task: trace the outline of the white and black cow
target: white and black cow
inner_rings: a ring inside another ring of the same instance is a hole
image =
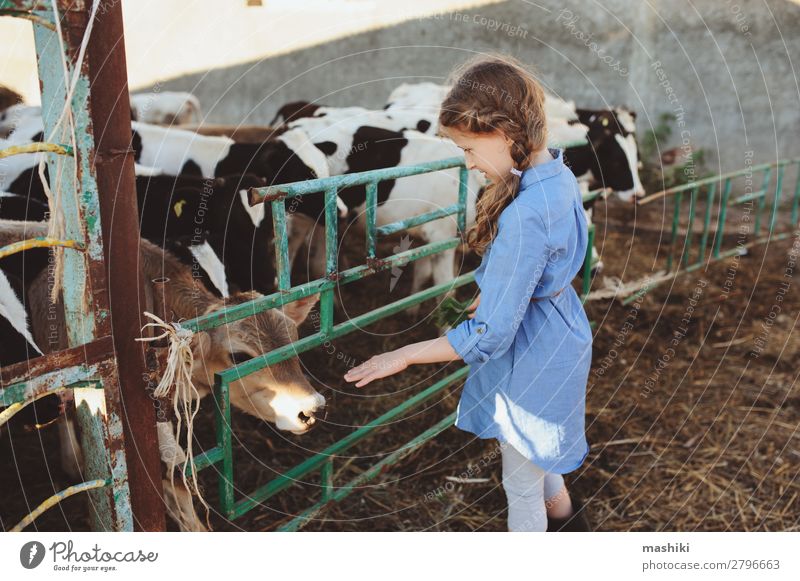
[[[635,113],[621,107],[605,110],[578,109],[573,101],[567,101],[545,92],[545,110],[551,143],[567,143],[578,141],[584,128],[586,145],[565,147],[565,161],[569,164],[578,179],[589,181],[590,190],[603,187],[613,189],[621,199],[628,200],[643,196],[644,192],[638,173],[639,165],[638,151],[635,136]],[[438,109],[446,95],[449,87],[432,83],[403,84],[390,95],[387,104],[387,110],[397,107],[401,108]],[[569,131],[570,124],[579,127],[577,131]]]
[[[190,343],[193,355],[192,379],[201,399],[213,391],[215,373],[298,340],[298,329],[320,297],[316,294],[221,327],[195,333]],[[230,386],[230,398],[232,406],[265,422],[272,423],[280,430],[299,435],[307,434],[325,418],[317,415],[326,410],[326,398],[316,390],[302,371],[299,360],[294,357],[232,382]],[[172,320],[180,320],[219,310],[225,306],[255,300],[262,296],[257,292],[235,293],[226,302],[214,296],[196,283],[190,270],[171,254],[142,239],[140,248],[141,264],[146,282],[162,277],[168,280],[164,289],[166,311]],[[54,309],[57,317],[53,318],[47,301],[48,287],[47,278],[41,273],[27,289],[32,308],[32,335],[47,353],[66,347],[66,333],[61,308]],[[169,514],[176,520],[182,530],[205,530],[194,509],[190,492],[182,485],[180,477],[171,481],[168,474],[164,480],[165,500]],[[61,438],[62,466],[69,476],[77,481],[85,480],[82,452],[77,438],[72,408],[68,408],[68,413],[58,425]],[[186,457],[171,435],[175,430],[167,420],[158,429],[159,448],[164,465],[169,468],[174,458],[180,463]],[[144,290],[151,310],[154,290],[148,282]],[[5,226],[0,222],[0,234]]]
[[[170,125],[189,123],[199,123],[202,117],[200,103],[197,97],[191,93],[181,92],[165,91],[161,92],[139,93],[130,95],[131,119],[147,123]]]
[[[344,145],[331,142],[315,142],[316,146],[326,153],[330,158],[339,156],[338,162],[332,165],[344,173],[354,173],[377,169],[419,164],[447,158],[463,156],[463,152],[452,141],[424,134],[414,130],[394,131],[382,127],[356,126],[350,129],[343,124],[336,127],[344,136]],[[439,209],[457,203],[459,170],[455,168],[446,170],[380,182],[377,191],[377,226],[383,225]],[[454,277],[455,248],[415,262],[412,292],[420,291],[432,276],[434,284],[446,283]],[[427,243],[439,241],[456,236],[457,231],[455,217],[451,216],[415,227],[408,232]],[[348,222],[356,224],[363,230],[365,223],[366,186],[356,186],[340,190],[339,195],[350,210]],[[486,181],[478,171],[469,171],[466,215],[468,226],[474,222],[476,200]],[[312,276],[323,276],[324,261],[312,268]],[[319,228],[314,237],[314,246],[323,245],[324,237]],[[321,249],[312,249],[312,256],[325,256]]]
[[[588,127],[587,145],[570,147],[565,150],[565,162],[579,179],[588,181],[590,189],[608,188],[614,191],[618,197],[626,201],[632,201],[645,195],[639,175],[640,162],[635,134],[635,113],[621,107],[605,110],[577,109],[579,122]]]
[[[41,107],[21,104],[17,104],[8,108],[0,113],[0,138],[5,139],[9,139],[18,127],[23,126],[31,119],[41,119]]]
[[[261,143],[238,143],[229,138],[221,136],[202,136],[194,132],[133,122],[132,148],[135,152],[135,160],[139,165],[156,168],[165,175],[213,178],[229,175],[252,174],[264,179],[269,184],[280,184],[326,177],[330,175],[326,157],[312,143],[307,133],[298,128],[283,131],[274,139]],[[294,208],[296,212],[316,218],[324,212],[324,197],[320,195],[301,196]],[[346,209],[339,199],[338,205],[341,216],[345,215]]]
[[[6,220],[27,221],[40,221],[46,219],[49,210],[47,204],[24,195],[4,191],[0,191],[0,219]]]
[[[267,294],[275,291],[275,277],[273,231],[270,208],[265,205],[250,207],[248,196],[250,188],[265,186],[265,180],[254,175],[236,176],[208,179],[191,176],[159,176],[137,176],[136,181],[141,235],[150,241],[176,254],[182,261],[191,265],[194,272],[201,274],[210,289],[223,297],[228,297],[232,292],[252,290]]]
[[[35,342],[31,333],[30,322],[30,315],[25,306],[24,297],[24,286],[21,278],[7,271],[5,267],[0,266],[0,338],[0,367],[16,363],[39,356],[42,352]]]
[[[436,134],[438,127],[438,116],[441,105],[452,87],[429,82],[420,83],[404,83],[391,92],[384,108],[386,112],[397,114],[404,113],[408,114],[415,113],[428,122],[430,126],[430,131],[422,131]],[[545,92],[545,113],[549,124],[553,125],[559,120],[566,122],[578,120],[574,101],[567,101]],[[575,139],[553,139],[553,143],[573,141]]]
[[[23,102],[23,99],[21,95],[15,91],[3,85],[0,85],[0,112],[4,111],[9,107]]]

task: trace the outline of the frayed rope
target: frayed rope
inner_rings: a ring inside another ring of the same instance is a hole
[[[164,372],[154,392],[154,397],[166,397],[172,392],[173,409],[177,419],[176,436],[176,445],[180,450],[180,437],[183,417],[187,417],[186,432],[186,460],[180,470],[184,485],[194,492],[206,509],[206,525],[211,529],[209,521],[210,508],[200,493],[192,448],[193,442],[193,424],[200,405],[200,396],[192,381],[192,371],[194,363],[194,357],[191,347],[191,343],[194,333],[189,329],[183,328],[178,322],[168,323],[155,315],[145,311],[144,314],[155,322],[145,324],[141,329],[154,328],[162,330],[163,334],[152,337],[139,337],[136,341],[149,342],[157,341],[165,338],[169,340],[169,348],[166,365]],[[179,454],[173,454],[169,470],[171,484],[174,488],[174,474]],[[191,466],[191,487],[186,477],[185,463]]]

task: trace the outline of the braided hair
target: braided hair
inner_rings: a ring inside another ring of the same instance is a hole
[[[506,55],[480,55],[468,61],[452,72],[450,80],[452,87],[442,103],[439,115],[439,125],[469,133],[484,134],[499,132],[512,141],[510,152],[515,168],[522,171],[529,167],[534,156],[547,145],[547,132],[544,105],[544,92],[538,81],[518,60]],[[496,234],[499,215],[518,193],[520,177],[511,172],[506,176],[488,186],[477,203],[475,223],[466,232],[466,242],[481,256]]]

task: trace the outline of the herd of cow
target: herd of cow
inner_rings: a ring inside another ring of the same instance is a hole
[[[142,244],[140,249],[146,280],[169,276],[166,310],[177,319],[189,318],[277,290],[273,224],[270,204],[249,205],[249,188],[420,163],[462,155],[460,148],[437,135],[438,108],[449,88],[429,83],[398,86],[381,111],[357,107],[326,107],[301,101],[282,106],[270,126],[202,124],[198,99],[187,93],[150,93],[132,96],[132,138]],[[586,189],[606,188],[627,201],[644,194],[639,177],[634,114],[624,108],[580,109],[573,103],[549,96],[546,103],[550,144],[566,144],[564,158]],[[54,340],[47,299],[48,251],[39,249],[0,259],[0,367],[65,347],[62,320]],[[192,377],[202,396],[210,392],[214,373],[297,339],[297,329],[319,298],[315,295],[218,330],[195,334],[193,345],[197,362]],[[231,384],[232,405],[293,434],[303,434],[318,422],[314,414],[325,406],[325,398],[310,385],[295,357]],[[0,157],[0,246],[44,233],[49,210],[44,186],[37,171],[41,153]],[[457,203],[457,168],[379,183],[377,221],[380,226]],[[309,281],[324,276],[324,198],[321,192],[293,199],[287,207],[290,264],[306,244]],[[0,149],[44,139],[41,108],[16,104],[0,109]],[[444,284],[455,276],[455,249],[414,262],[412,293],[429,284]],[[339,230],[365,228],[365,185],[338,191]],[[79,477],[81,460],[72,421],[60,421],[63,465],[72,476]],[[409,232],[427,244],[456,236],[456,221],[449,217],[419,226]],[[487,182],[479,171],[468,172],[467,224],[474,222],[476,202]],[[172,515],[194,514],[188,490],[172,490]],[[198,519],[177,518],[183,529],[203,528]],[[204,284],[199,293],[194,280],[199,272]]]

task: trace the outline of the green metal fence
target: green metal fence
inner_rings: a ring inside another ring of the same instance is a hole
[[[789,159],[753,166],[668,189],[640,200],[639,206],[661,202],[672,217],[669,238],[660,242],[655,259],[664,265],[663,270],[644,282],[639,290],[624,299],[622,303],[630,303],[656,286],[683,274],[707,267],[711,263],[743,253],[752,246],[785,239],[795,235],[798,227],[798,206],[800,202],[800,159]],[[794,173],[794,180],[788,196],[785,190],[785,177]],[[788,211],[789,220],[780,224],[781,208]],[[739,227],[732,237],[730,221],[737,220]]]
[[[453,424],[455,413],[448,415],[352,480],[342,483],[333,483],[334,465],[337,457],[380,427],[418,407],[467,375],[468,367],[464,366],[321,451],[241,498],[235,498],[234,490],[229,386],[231,382],[364,327],[427,300],[474,281],[473,272],[461,275],[448,283],[432,287],[335,325],[333,314],[333,294],[337,285],[346,285],[382,271],[458,246],[466,229],[467,173],[463,158],[456,157],[413,166],[404,166],[255,189],[250,192],[254,199],[271,204],[276,244],[276,262],[278,266],[278,292],[182,323],[184,327],[196,332],[223,325],[316,293],[321,293],[319,331],[300,340],[230,368],[216,375],[214,393],[216,401],[216,446],[194,458],[197,471],[219,464],[219,494],[221,511],[228,519],[236,519],[311,473],[320,472],[321,498],[278,530],[297,530],[328,505],[343,499],[363,483],[374,477]],[[459,169],[458,202],[445,208],[378,227],[376,221],[378,182],[453,168]],[[323,278],[293,287],[290,280],[285,200],[319,192],[325,194],[326,274]],[[354,186],[366,186],[366,249],[365,264],[339,271],[337,267],[337,226],[336,197],[339,190]],[[458,236],[407,250],[385,258],[377,258],[376,253],[377,238],[452,215],[456,216]],[[584,294],[588,293],[590,283],[591,245],[585,262]],[[587,199],[599,196],[601,192],[591,192]],[[595,236],[591,227],[590,240]]]
[[[47,152],[49,173],[53,190],[60,190],[66,240],[39,237],[0,248],[0,258],[34,248],[59,247],[63,252],[62,295],[70,349],[0,369],[0,420],[3,424],[26,406],[43,396],[73,391],[81,434],[81,446],[85,461],[84,482],[54,494],[11,530],[23,530],[37,516],[64,498],[85,490],[90,496],[92,528],[96,530],[133,530],[128,475],[122,437],[123,428],[119,410],[119,386],[106,291],[99,204],[94,164],[95,145],[90,116],[91,99],[85,61],[77,72],[77,82],[70,99],[66,76],[71,82],[79,64],[77,47],[58,36],[52,10],[36,11],[37,3],[18,0],[0,0],[0,16],[20,17],[33,21],[39,75],[41,84],[45,135],[50,135],[64,107],[70,108],[76,129],[76,144],[44,143],[6,149],[0,153],[0,158],[35,151]],[[63,164],[61,172],[56,170],[59,155]]]

